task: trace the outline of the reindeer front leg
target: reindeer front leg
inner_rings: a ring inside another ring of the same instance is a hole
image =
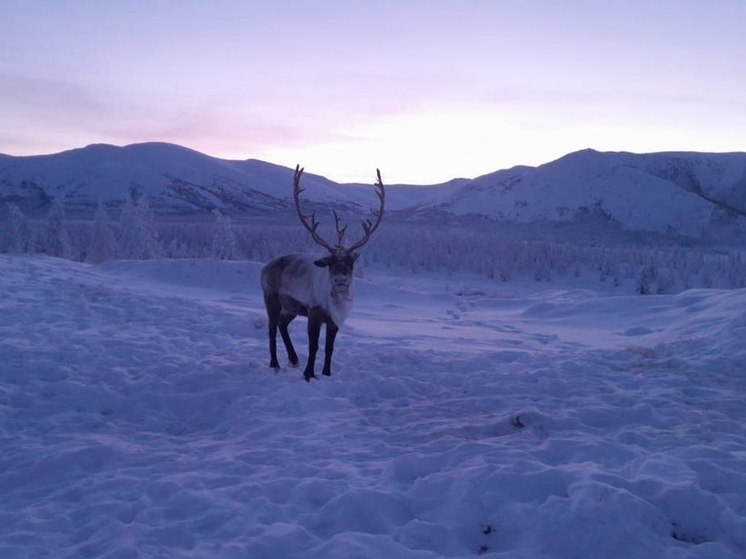
[[[331,364],[335,338],[339,330],[335,323],[329,318],[326,323],[325,359],[322,374],[327,376],[331,376]]]
[[[308,317],[308,328],[309,350],[308,358],[304,373],[304,379],[309,382],[311,378],[316,378],[314,373],[316,355],[318,351],[321,326],[324,321],[325,315],[324,311],[317,306],[309,310]]]

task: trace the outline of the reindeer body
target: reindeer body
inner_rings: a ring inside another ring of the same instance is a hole
[[[296,316],[308,316],[309,355],[304,374],[306,381],[315,378],[314,368],[321,326],[326,325],[325,361],[322,373],[327,376],[331,375],[331,362],[334,340],[339,329],[347,317],[352,305],[351,285],[352,281],[352,269],[346,274],[334,274],[334,267],[324,263],[325,259],[306,254],[288,254],[271,261],[261,271],[261,283],[269,320],[270,352],[270,366],[279,370],[276,346],[276,333],[279,328],[291,364],[297,365],[298,358],[289,335],[288,326]]]
[[[262,269],[261,283],[264,294],[277,294],[283,311],[289,314],[308,316],[308,308],[319,308],[324,310],[337,327],[341,327],[350,312],[352,304],[351,279],[346,290],[335,287],[326,268],[315,264],[321,257],[308,254],[288,254],[271,261]]]
[[[277,258],[265,265],[261,272],[261,284],[268,316],[270,356],[270,366],[277,371],[280,367],[277,357],[276,335],[279,328],[291,364],[295,366],[299,361],[288,332],[288,326],[296,316],[308,316],[309,355],[304,372],[305,381],[315,378],[314,370],[321,326],[326,325],[325,359],[322,374],[331,376],[331,361],[336,335],[351,310],[352,298],[353,269],[358,249],[364,245],[379,226],[383,216],[385,193],[379,170],[377,174],[376,193],[379,197],[380,207],[373,219],[362,221],[364,236],[346,249],[343,244],[347,226],[341,227],[338,216],[334,213],[338,238],[337,246],[330,245],[317,232],[318,225],[313,214],[310,219],[301,211],[300,192],[300,179],[304,170],[297,166],[294,178],[294,196],[296,212],[301,223],[311,235],[314,241],[329,251],[326,256],[318,257],[306,254],[288,254]]]

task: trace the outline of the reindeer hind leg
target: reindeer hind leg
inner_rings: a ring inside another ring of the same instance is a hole
[[[268,331],[269,339],[270,361],[269,366],[277,371],[281,368],[277,358],[277,345],[276,341],[277,335],[277,331],[281,315],[281,306],[279,298],[277,294],[265,294],[264,299],[268,317]]]
[[[282,311],[279,322],[279,330],[283,340],[288,356],[289,361],[293,366],[297,366],[299,362],[299,359],[293,345],[289,334],[288,327],[296,316],[295,314],[292,314]]]

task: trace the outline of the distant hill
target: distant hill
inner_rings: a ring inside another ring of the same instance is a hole
[[[419,212],[439,212],[458,215],[478,214],[504,221],[522,222],[606,219],[615,221],[625,229],[699,236],[714,227],[746,224],[746,153],[664,153],[638,154],[582,150],[538,167],[517,167],[478,177],[454,191],[436,197],[419,208]]]
[[[80,211],[93,208],[100,202],[110,206],[121,204],[128,196],[146,197],[153,208],[160,213],[207,211],[217,208],[250,213],[287,210],[292,199],[293,170],[257,160],[234,161],[218,159],[177,145],[162,143],[146,143],[119,147],[97,144],[56,154],[25,157],[0,156],[0,201],[18,202],[26,211],[45,207],[53,197],[63,196],[67,208]],[[303,195],[319,201],[340,199],[335,183],[317,175],[304,174],[303,185],[308,191]],[[342,202],[352,202],[355,196],[342,196]]]
[[[395,216],[422,220],[474,215],[507,222],[582,222],[586,220],[607,220],[627,230],[702,236],[715,230],[746,229],[746,153],[693,153],[681,152],[642,154],[583,150],[537,167],[514,167],[472,179],[456,179],[440,185],[421,186],[393,185],[387,189],[387,209]],[[111,208],[120,205],[128,196],[145,197],[159,214],[207,212],[215,208],[251,215],[288,215],[292,210],[292,169],[256,160],[234,161],[215,158],[183,147],[164,143],[149,143],[126,146],[95,145],[56,154],[20,157],[0,155],[0,202],[14,202],[28,212],[43,211],[54,197],[62,196],[69,210],[87,212],[101,202]],[[369,186],[341,185],[318,175],[308,174],[303,178],[304,194],[312,205],[365,212],[376,201]]]

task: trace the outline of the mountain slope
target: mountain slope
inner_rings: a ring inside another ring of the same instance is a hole
[[[456,179],[439,185],[423,186],[391,185],[387,188],[387,209],[390,216],[422,218],[477,215],[501,221],[520,222],[562,222],[600,219],[615,222],[624,229],[700,236],[718,229],[728,232],[746,225],[746,153],[707,154],[678,152],[645,154],[583,150],[537,167],[517,166],[472,179]],[[89,212],[101,201],[111,208],[119,205],[129,196],[144,196],[159,213],[207,212],[215,208],[252,215],[292,215],[292,169],[256,160],[231,161],[216,158],[179,146],[159,142],[124,146],[94,145],[57,154],[26,157],[0,156],[0,202],[16,202],[26,211],[45,211],[54,197],[62,196],[69,210]],[[304,174],[303,185],[308,209],[366,211],[376,200],[369,185],[341,185],[318,175]]]
[[[746,215],[746,154],[660,153],[651,154],[607,153],[584,150],[535,168],[518,167],[478,177],[447,196],[435,199],[420,210],[432,209],[458,215],[479,214],[502,220],[521,222],[546,221],[570,221],[594,216],[616,221],[625,229],[700,235],[719,221],[738,221],[743,219],[728,214]]]
[[[0,200],[20,201],[30,209],[43,206],[53,197],[64,196],[66,205],[74,210],[94,207],[99,201],[109,204],[120,203],[129,195],[146,196],[152,207],[162,212],[205,211],[218,207],[241,211],[265,211],[286,208],[291,197],[292,170],[256,160],[232,161],[214,158],[192,150],[171,144],[149,143],[126,146],[94,145],[57,154],[28,157],[4,157],[0,161]],[[340,198],[334,183],[322,177],[309,174],[303,176],[307,195],[316,200],[328,200]],[[350,197],[341,197],[348,202]]]

